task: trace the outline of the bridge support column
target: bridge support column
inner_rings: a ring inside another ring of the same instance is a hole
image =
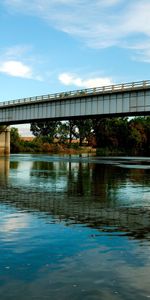
[[[10,127],[5,127],[4,125],[4,127],[0,129],[0,155],[9,155],[10,153]]]

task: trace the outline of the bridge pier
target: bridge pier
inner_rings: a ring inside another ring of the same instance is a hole
[[[3,155],[9,155],[10,153],[10,127],[2,126],[4,127],[0,128],[0,153],[1,157]]]

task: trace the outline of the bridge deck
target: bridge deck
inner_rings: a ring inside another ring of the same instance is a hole
[[[0,125],[6,125],[28,123],[36,121],[55,120],[64,120],[76,118],[76,119],[83,118],[108,117],[113,116],[117,117],[122,116],[149,115],[150,113],[150,80],[144,81],[100,87],[66,92],[32,97],[8,101],[0,103]]]
[[[72,99],[70,98],[84,97],[92,95],[96,95],[121,92],[122,93],[128,91],[133,91],[146,89],[150,89],[150,80],[144,80],[146,81],[141,81],[128,83],[124,83],[113,85],[104,86],[78,90],[62,92],[58,93],[44,95],[31,97],[23,98],[18,99],[14,100],[0,102],[0,107],[9,106],[21,105],[28,104],[33,102],[37,102],[55,100],[68,99],[66,98]]]

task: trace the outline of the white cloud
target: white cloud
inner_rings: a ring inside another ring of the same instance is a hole
[[[12,46],[7,48],[3,50],[5,57],[7,57],[9,59],[16,59],[21,58],[25,56],[26,56],[27,53],[32,50],[32,46],[28,45],[14,45]]]
[[[41,75],[35,74],[34,70],[33,65],[37,64],[37,61],[35,61],[35,56],[34,56],[28,52],[32,50],[31,46],[23,45],[15,45],[5,49],[0,49],[0,58],[1,56],[0,65],[0,72],[13,77],[18,77],[27,79],[31,79],[40,81],[44,81]]]
[[[136,1],[131,2],[129,6],[128,5],[129,11],[124,16],[123,25],[125,26],[126,23],[126,27],[125,29],[127,33],[142,33],[147,36],[150,37],[150,1],[148,0],[144,0],[142,1],[138,0],[135,2]]]
[[[11,60],[13,61],[9,60],[11,61],[7,61],[0,63],[0,72],[14,77],[18,77],[31,79],[33,75],[32,73],[32,69],[28,66],[19,61],[15,61]]]
[[[112,79],[107,77],[99,77],[87,79],[83,79],[73,74],[67,73],[61,73],[58,78],[60,82],[67,86],[72,85],[76,86],[77,87],[85,88],[96,87],[109,85],[113,84]]]
[[[146,41],[143,43],[138,42],[133,45],[129,46],[125,46],[128,48],[132,50],[133,52],[132,59],[136,61],[142,61],[140,62],[150,63],[150,40],[148,41]]]

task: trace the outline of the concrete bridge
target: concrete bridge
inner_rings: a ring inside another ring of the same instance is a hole
[[[59,93],[45,95],[14,100],[2,102],[0,102],[0,125],[6,125],[28,123],[35,121],[52,120],[64,120],[76,118],[76,119],[83,118],[110,117],[146,115],[150,114],[150,80],[144,81],[120,84],[95,88],[85,89]],[[3,148],[5,153],[8,148],[8,143],[5,147],[5,141],[9,141],[8,140],[3,133],[3,139],[1,136],[1,148]]]

